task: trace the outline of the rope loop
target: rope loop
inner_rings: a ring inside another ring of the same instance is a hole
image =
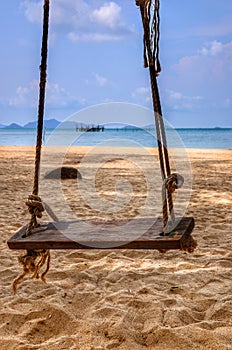
[[[25,234],[24,237],[26,237],[30,235],[33,229],[39,226],[36,219],[37,217],[40,218],[42,217],[42,212],[45,210],[43,205],[42,202],[41,198],[37,195],[31,194],[33,195],[29,195],[28,199],[25,204],[28,206],[29,213],[31,214],[31,218],[29,223]]]
[[[173,193],[174,193],[175,190],[181,188],[183,186],[184,180],[183,176],[179,174],[175,173],[171,174],[164,180],[164,185],[168,191],[168,192]]]
[[[32,215],[34,214],[36,217],[40,218],[42,217],[42,213],[44,210],[44,206],[43,206],[41,198],[39,196],[35,195],[31,194],[33,195],[29,195],[28,199],[25,204],[28,206],[29,213]]]

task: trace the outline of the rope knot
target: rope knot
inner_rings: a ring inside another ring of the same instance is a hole
[[[36,217],[40,218],[42,217],[42,213],[44,210],[44,209],[41,198],[39,196],[35,195],[31,194],[33,195],[29,195],[28,199],[25,204],[28,206],[29,213],[33,215],[33,213]]]
[[[183,186],[184,180],[183,176],[179,174],[175,173],[172,173],[174,174],[170,174],[164,181],[164,184],[168,192],[172,193],[177,189],[181,188]]]

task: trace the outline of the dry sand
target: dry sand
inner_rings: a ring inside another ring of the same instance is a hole
[[[210,350],[232,349],[232,260],[231,241],[232,207],[232,150],[189,150],[194,176],[192,195],[188,213],[195,217],[196,225],[193,236],[198,242],[198,246],[193,254],[176,251],[168,251],[165,255],[155,251],[112,251],[53,251],[51,268],[47,276],[47,285],[38,280],[26,280],[20,284],[17,294],[13,295],[11,288],[11,283],[21,271],[17,261],[18,252],[8,250],[6,241],[20,226],[28,222],[29,217],[24,201],[32,187],[34,149],[30,147],[0,147],[0,171],[1,177],[0,188],[1,192],[0,211],[1,238],[0,253],[1,302],[0,311],[0,350],[62,349],[101,350],[105,349],[138,350],[149,349],[164,350],[183,349]],[[96,180],[104,196],[114,198],[114,193],[110,193],[110,188],[101,187],[101,177]],[[71,204],[75,202],[69,189],[69,185],[65,183],[67,194]],[[112,170],[108,165],[100,176],[104,177]],[[83,154],[89,149],[80,147],[78,154]],[[141,198],[144,190],[140,180],[139,191]],[[94,215],[89,208],[87,216]],[[77,162],[73,157],[68,164]],[[132,209],[131,215],[137,215]],[[80,207],[75,209],[81,211]]]

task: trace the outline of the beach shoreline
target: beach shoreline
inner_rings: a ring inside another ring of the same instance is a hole
[[[12,294],[11,284],[21,270],[16,258],[21,252],[9,250],[6,243],[8,238],[20,227],[28,222],[29,216],[25,202],[32,189],[35,147],[31,146],[0,146],[1,199],[0,204],[1,243],[0,247],[1,271],[0,346],[2,350],[60,349],[101,350],[108,349],[131,350],[196,349],[225,350],[232,349],[232,298],[231,293],[232,265],[231,238],[232,204],[231,192],[232,184],[232,150],[212,149],[186,149],[192,173],[192,183],[190,203],[186,214],[194,217],[196,225],[193,234],[198,243],[198,247],[192,255],[179,251],[169,251],[164,254],[154,251],[99,250],[93,251],[52,251],[51,267],[45,284],[38,280],[25,280],[20,284],[16,295]],[[145,164],[149,163],[145,158],[151,154],[157,156],[157,149],[144,149],[143,153],[136,155],[136,149],[122,148],[101,150],[101,155],[112,154],[112,159],[104,158],[96,181],[102,197],[114,201],[116,196],[111,187],[115,174],[134,179],[135,198],[146,194],[146,188],[141,184],[144,180],[138,165],[142,156]],[[89,153],[92,161],[97,163],[97,147],[73,146],[68,151],[67,164],[78,167],[82,157]],[[87,215],[81,205],[76,206],[75,180],[64,184],[64,192],[74,209],[86,216],[96,215],[89,209]],[[129,213],[135,215],[135,209],[130,207]],[[138,209],[140,201],[135,201]],[[49,219],[45,214],[42,220]]]

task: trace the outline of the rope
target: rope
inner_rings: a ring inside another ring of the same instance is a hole
[[[181,243],[181,250],[185,251],[189,253],[193,253],[195,249],[197,246],[197,242],[190,236],[188,240],[185,240],[185,241]]]
[[[49,17],[49,0],[44,0],[43,13],[43,29],[42,40],[41,55],[40,76],[39,93],[38,116],[37,134],[35,158],[35,163],[33,187],[32,195],[29,195],[28,199],[26,202],[31,218],[26,231],[25,237],[29,236],[32,232],[33,229],[39,226],[36,217],[41,218],[44,207],[41,199],[38,195],[39,189],[39,178],[41,154],[43,131],[44,108],[45,102],[46,77],[47,63],[48,39]],[[39,278],[39,272],[42,266],[47,262],[46,270],[41,274],[40,278],[45,282],[45,276],[49,270],[50,262],[50,251],[42,249],[43,250],[33,250],[27,251],[25,255],[18,257],[19,263],[23,265],[23,271],[21,275],[13,281],[13,291],[16,292],[18,283],[22,281],[27,274],[31,272],[32,274],[31,278]],[[35,262],[38,257],[39,259],[38,263]]]
[[[144,66],[145,68],[149,67],[153,65],[155,66],[156,73],[158,76],[161,71],[161,67],[159,59],[159,50],[160,28],[160,18],[159,14],[160,2],[159,0],[136,0],[136,5],[140,7],[140,10],[143,24],[144,32],[143,42],[144,44]],[[153,8],[153,16],[151,16],[152,10]]]
[[[26,237],[30,235],[33,229],[39,226],[37,222],[36,217],[41,218],[42,216],[42,212],[46,210],[48,214],[53,220],[54,221],[58,222],[59,220],[51,208],[47,203],[43,202],[42,201],[40,197],[35,195],[29,195],[28,199],[25,204],[28,206],[29,213],[31,214],[31,219],[29,223],[24,237]]]
[[[21,275],[15,279],[12,286],[13,288],[14,293],[16,293],[18,284],[22,281],[27,274],[32,273],[31,279],[32,278],[38,278],[40,277],[43,282],[46,283],[45,276],[49,270],[50,262],[50,251],[48,250],[27,250],[26,254],[22,256],[19,256],[18,259],[19,263],[23,265],[23,271]],[[41,269],[45,264],[47,262],[45,271],[40,276],[39,273]],[[39,258],[39,262],[36,262],[37,258]]]
[[[177,189],[181,188],[183,186],[184,180],[183,176],[179,175],[181,174],[173,173],[166,178],[164,182],[164,185],[170,193],[172,193]]]
[[[41,200],[38,196],[39,188],[39,175],[41,155],[43,128],[45,97],[46,79],[47,61],[48,39],[49,15],[49,0],[44,0],[43,32],[42,39],[41,58],[40,73],[39,96],[38,114],[37,135],[36,147],[34,176],[33,191],[26,203],[28,205],[29,211],[31,214],[31,219],[26,232],[26,236],[30,235],[33,228],[38,226],[36,221],[36,217],[42,218],[42,212],[44,209],[41,203]]]
[[[160,22],[160,17],[159,13],[160,5],[160,0],[136,0],[136,5],[139,6],[141,15],[144,33],[143,41],[144,43],[144,67],[149,67],[151,87],[156,129],[159,157],[160,162],[161,174],[164,183],[162,191],[163,196],[163,205],[162,209],[163,215],[163,232],[166,232],[167,222],[168,224],[169,213],[170,213],[172,221],[175,221],[175,216],[174,212],[172,195],[174,191],[174,187],[179,188],[183,178],[176,174],[171,174],[165,129],[164,125],[157,81],[157,77],[161,71],[161,67],[159,59]],[[153,16],[151,15],[153,10]]]
[[[174,173],[168,176],[168,177],[164,179],[162,189],[162,195],[163,203],[166,203],[165,211],[166,210],[167,212],[167,200],[169,204],[169,198],[173,199],[172,198],[172,194],[176,191],[175,190],[180,188],[182,187],[184,182],[184,178],[180,174]],[[168,234],[167,226],[168,224],[168,215],[163,221],[163,234]],[[169,210],[172,222],[175,222],[175,217],[173,207],[170,207],[170,204],[169,206]]]
[[[35,228],[39,226],[36,219],[37,217],[40,218],[42,217],[42,212],[44,211],[44,207],[42,203],[42,201],[40,197],[36,195],[29,195],[28,199],[25,204],[28,206],[29,213],[31,214],[31,219],[28,225],[25,235],[25,237],[30,235],[31,231]]]

